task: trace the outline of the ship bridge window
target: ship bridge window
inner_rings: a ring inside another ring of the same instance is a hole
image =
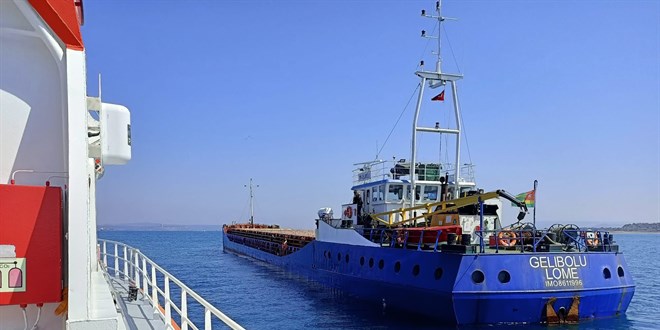
[[[397,202],[402,200],[403,196],[403,185],[399,184],[390,184],[388,188],[387,201],[393,202]]]
[[[384,190],[384,185],[382,185],[378,186],[372,187],[372,201],[374,202],[381,201],[383,200]]]
[[[428,201],[436,201],[438,197],[438,186],[425,186],[424,189],[423,200]]]
[[[420,198],[420,193],[422,186],[418,185],[417,184],[415,188],[416,194],[416,200],[419,200]],[[407,199],[409,200],[411,199],[411,195],[410,193],[411,189],[410,186],[407,186]]]

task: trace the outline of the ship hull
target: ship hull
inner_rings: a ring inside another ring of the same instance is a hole
[[[568,315],[573,305],[577,314],[572,316],[580,320],[613,317],[625,313],[634,293],[634,284],[622,254],[610,252],[568,253],[527,253],[471,254],[423,251],[341,244],[315,240],[293,253],[283,256],[276,255],[244,245],[230,234],[223,233],[224,250],[252,257],[313,280],[329,287],[338,289],[378,306],[385,305],[389,314],[401,311],[418,313],[447,324],[543,323],[556,321],[548,312],[548,305],[564,321],[572,318]]]

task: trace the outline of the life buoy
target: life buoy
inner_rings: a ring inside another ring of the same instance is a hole
[[[353,213],[352,208],[351,206],[348,206],[344,212],[345,217],[348,218],[352,218]]]
[[[513,246],[517,243],[517,239],[516,238],[517,236],[515,232],[511,231],[500,231],[497,236],[498,236],[498,244],[502,246],[508,247]]]
[[[598,234],[593,232],[588,232],[586,235],[586,241],[587,245],[591,247],[595,247],[599,245],[600,243],[598,236]]]

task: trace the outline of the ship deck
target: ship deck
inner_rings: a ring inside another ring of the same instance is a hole
[[[527,238],[523,245],[520,239],[513,246],[493,245],[486,242],[483,252],[478,244],[472,244],[465,246],[458,243],[448,245],[443,236],[442,240],[430,242],[425,240],[420,241],[421,237],[412,237],[403,243],[392,243],[390,235],[384,236],[380,229],[376,229],[371,236],[364,232],[364,237],[384,248],[399,248],[414,249],[431,252],[441,252],[471,254],[516,254],[534,252],[552,252],[556,253],[585,252],[607,252],[618,251],[618,245],[609,243],[595,246],[589,246],[575,237],[572,244],[575,248],[567,249],[565,244],[538,245],[535,251],[532,242]],[[278,255],[293,253],[316,239],[315,230],[274,228],[263,227],[262,225],[253,225],[256,227],[245,227],[240,225],[228,227],[228,233],[248,239],[248,245]]]
[[[242,228],[240,229],[233,229],[244,232],[249,232],[257,234],[258,233],[264,233],[271,234],[277,236],[298,237],[310,239],[315,239],[315,230],[294,229],[272,228]]]
[[[137,300],[130,300],[128,290],[129,282],[112,276],[111,281],[114,299],[121,310],[120,317],[123,321],[119,323],[118,329],[169,329],[165,324],[164,320],[161,319],[159,314],[155,312],[153,307],[149,302],[149,297],[145,296],[142,291],[138,292]]]

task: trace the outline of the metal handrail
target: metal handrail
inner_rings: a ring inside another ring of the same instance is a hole
[[[188,295],[204,308],[204,330],[212,330],[212,315],[232,329],[245,329],[220,311],[174,276],[169,273],[135,248],[120,242],[103,239],[98,239],[101,248],[100,255],[100,261],[106,275],[110,276],[108,269],[112,269],[115,277],[123,275],[124,279],[130,281],[148,297],[149,302],[153,307],[154,311],[162,317],[167,329],[174,329],[172,322],[172,309],[179,314],[181,322],[181,329],[186,330],[190,328],[199,329],[188,316]],[[181,293],[181,306],[177,306],[175,302],[170,298],[170,281],[178,286]],[[157,282],[157,272],[162,275],[165,287],[161,290]],[[164,307],[160,307],[159,298],[163,297]],[[108,257],[114,259],[111,268],[108,262]],[[115,253],[108,253],[108,244],[115,248],[110,249]],[[120,246],[124,255],[118,254]],[[123,264],[123,271],[120,267],[120,260]]]
[[[479,253],[485,253],[486,237],[491,235],[495,237],[495,245],[490,247],[495,249],[495,253],[507,248],[519,247],[520,253],[533,252],[537,252],[538,247],[548,236],[551,231],[545,230],[534,230],[519,228],[515,229],[509,228],[504,228],[495,230],[478,230],[474,232],[479,238]],[[573,245],[579,251],[595,251],[594,246],[600,249],[604,252],[612,251],[612,242],[609,238],[609,232],[586,229],[578,229],[564,232],[566,242],[560,243],[565,246]],[[383,247],[388,247],[392,248],[396,247],[396,242],[401,243],[405,249],[409,242],[409,231],[403,231],[403,237],[399,237],[399,232],[395,229],[378,227],[376,228],[361,228],[361,234],[371,242],[378,243]],[[417,240],[409,243],[417,245],[417,250],[422,250],[422,246],[424,238],[424,230],[420,226],[421,232]],[[439,239],[443,230],[438,230],[435,237],[435,243],[433,247],[433,252],[439,252]],[[511,232],[517,235],[513,237],[498,237],[501,232]],[[515,241],[515,244],[505,246],[500,244],[500,240],[508,242]],[[598,245],[589,245],[586,240],[593,240],[598,239]],[[591,238],[585,237],[587,233],[594,233],[595,237]],[[531,251],[526,251],[524,247],[531,247]],[[385,244],[386,237],[390,239],[389,243]]]
[[[406,162],[387,160],[377,160],[377,161],[355,164],[357,167],[352,170],[352,177],[353,185],[358,185],[390,179],[399,179],[403,177],[409,180],[410,173],[404,174],[396,173],[395,169],[397,165],[407,166],[409,171],[410,162]],[[420,181],[439,181],[439,178],[445,173],[449,173],[450,182],[454,180],[455,164],[449,163],[422,162],[417,165],[415,173]],[[462,164],[460,167],[459,182],[475,182],[474,164]],[[428,164],[432,166],[427,168]]]
[[[246,237],[238,235],[231,234],[227,234],[227,237],[232,241],[236,241],[241,240],[243,244],[260,250],[274,254],[281,255],[288,255],[300,250],[300,247],[292,246],[287,246],[285,250],[282,250],[282,243],[264,241],[256,238]]]

